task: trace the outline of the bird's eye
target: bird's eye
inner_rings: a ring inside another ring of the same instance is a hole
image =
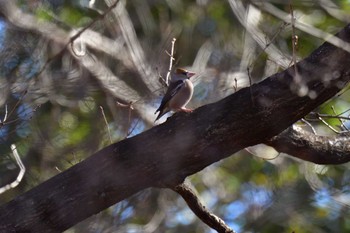
[[[184,71],[183,70],[182,74],[187,75],[188,72]]]

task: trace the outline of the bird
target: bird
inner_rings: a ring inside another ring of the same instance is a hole
[[[196,74],[195,73],[181,68],[177,68],[172,74],[169,86],[163,98],[159,107],[154,114],[159,113],[155,121],[159,119],[165,114],[170,111],[180,112],[178,111],[187,112],[192,112],[193,110],[185,107],[192,97],[194,88],[192,83],[189,79]]]

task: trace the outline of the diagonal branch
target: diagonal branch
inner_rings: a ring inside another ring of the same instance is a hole
[[[172,188],[173,190],[174,191],[181,195],[184,200],[185,200],[189,207],[196,215],[199,218],[206,224],[220,233],[235,233],[224,221],[212,213],[208,210],[206,208],[200,201],[195,192],[191,188],[188,184],[184,183],[182,183]]]

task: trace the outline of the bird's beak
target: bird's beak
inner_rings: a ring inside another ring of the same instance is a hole
[[[190,78],[196,74],[197,73],[191,72],[187,72],[187,77]]]

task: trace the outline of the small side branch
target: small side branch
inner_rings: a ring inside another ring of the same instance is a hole
[[[308,132],[304,130],[300,127],[293,125],[293,126],[284,131],[280,134],[274,137],[265,143],[266,144],[273,147],[279,152],[283,152],[295,157],[318,164],[340,164],[345,163],[350,161],[350,148],[349,135],[348,133],[340,134],[335,137],[331,137],[316,135],[312,133]]]
[[[176,186],[175,187],[171,189],[181,195],[184,200],[185,200],[189,207],[194,213],[194,214],[210,227],[220,233],[235,233],[223,220],[212,213],[208,210],[206,208],[200,201],[195,192],[191,188],[190,186],[184,183],[181,184]]]
[[[338,134],[341,133],[333,127],[324,120],[323,118],[319,116],[318,119],[330,129],[334,132]]]
[[[170,56],[169,69],[166,76],[166,80],[165,80],[167,87],[169,84],[170,74],[172,69],[174,58],[174,50],[176,39],[177,38],[173,38],[172,42],[171,53],[169,54],[168,52],[169,57]]]

